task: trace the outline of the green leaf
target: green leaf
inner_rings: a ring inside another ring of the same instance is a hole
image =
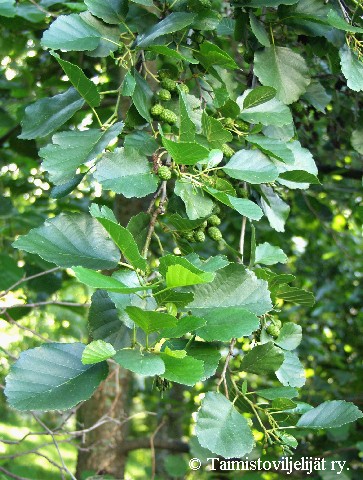
[[[128,306],[125,310],[132,320],[137,325],[144,330],[146,334],[159,331],[164,328],[175,327],[177,323],[177,319],[173,316],[168,314],[154,311],[145,311],[139,307],[133,306]]]
[[[296,349],[301,342],[302,338],[302,329],[300,325],[295,324],[291,322],[286,322],[282,327],[278,337],[275,341],[274,339],[275,344],[286,350],[292,350]]]
[[[207,392],[202,402],[202,405],[198,413],[195,431],[199,442],[201,446],[224,458],[239,458],[251,452],[254,446],[254,440],[251,429],[248,425],[247,420],[239,413],[231,402],[226,397],[219,393],[215,392]]]
[[[147,376],[162,375],[165,371],[165,365],[163,361],[159,356],[152,353],[146,352],[142,352],[138,350],[127,348],[118,351],[113,359],[119,364],[123,367],[137,374]]]
[[[151,44],[155,40],[162,36],[182,30],[192,23],[196,15],[190,13],[178,12],[172,13],[152,27],[143,34],[138,36],[136,44],[138,48],[144,48]]]
[[[207,324],[197,330],[197,335],[207,341],[220,340],[218,341],[229,342],[233,337],[238,337],[249,336],[251,333],[259,328],[259,321],[258,317],[242,307],[227,307],[227,308],[212,310],[202,316]]]
[[[10,287],[18,281],[24,276],[25,278],[25,273],[23,269],[18,266],[16,260],[8,255],[4,254],[0,254],[0,290],[5,290]]]
[[[254,71],[262,84],[275,88],[277,92],[276,97],[286,104],[290,104],[296,101],[306,90],[310,82],[309,71],[308,67],[303,57],[287,47],[277,47],[273,46],[264,49],[262,52],[256,52],[255,56]]]
[[[84,101],[73,87],[72,87],[65,92],[57,95],[53,97],[40,99],[26,108],[24,116],[21,122],[22,128],[22,132],[18,138],[27,140],[44,137],[57,129],[70,119],[74,114],[77,111],[84,105]]]
[[[285,105],[278,99],[274,98],[256,106],[245,108],[244,103],[250,91],[246,91],[242,96],[237,98],[237,103],[241,109],[241,118],[246,121],[255,124],[260,123],[267,126],[271,125],[279,127],[291,124],[293,120],[289,107]]]
[[[347,84],[350,89],[358,92],[363,90],[363,63],[351,49],[345,44],[339,51],[341,63],[342,72],[347,80]]]
[[[319,185],[321,184],[317,176],[311,173],[307,172],[303,170],[296,170],[292,171],[286,171],[279,174],[279,179],[285,180],[289,182],[295,182],[300,184],[304,184],[306,183],[311,184],[315,184]]]
[[[105,131],[93,129],[82,131],[75,130],[62,132],[53,135],[52,140],[52,144],[49,144],[39,150],[39,156],[43,158],[42,166],[49,174],[51,181],[56,184],[62,184],[72,180],[76,173],[76,169],[81,165],[89,162],[95,159],[113,139],[120,134],[124,126],[123,121],[115,124]]]
[[[135,197],[140,198],[156,191],[158,181],[157,177],[151,173],[151,167],[146,157],[138,153],[136,150],[127,148],[119,148],[113,152],[105,153],[97,164],[96,170],[93,175],[103,186],[107,190],[111,190],[117,193],[122,193],[125,197],[130,198]]]
[[[110,269],[116,267],[120,257],[118,249],[108,237],[107,233],[101,225],[94,219],[88,215],[82,214],[62,214],[53,218],[49,219],[41,226],[32,230],[26,235],[19,237],[13,244],[14,247],[28,252],[37,254],[42,258],[61,267],[71,267],[77,265],[95,269]]]
[[[207,158],[209,154],[209,150],[203,146],[197,143],[193,142],[177,142],[167,139],[163,136],[162,141],[163,145],[170,154],[174,161],[179,164],[189,165],[193,165]]]
[[[194,300],[190,303],[188,307],[194,315],[201,317],[211,311],[219,310],[223,311],[226,307],[241,307],[257,315],[263,315],[272,309],[269,293],[267,287],[267,282],[262,280],[258,280],[254,273],[238,264],[231,264],[217,271],[214,281],[207,284],[191,287],[194,294]]]
[[[156,53],[163,56],[176,59],[185,61],[188,63],[194,64],[198,64],[200,62],[194,58],[179,51],[174,50],[170,48],[165,45],[152,45],[148,47],[148,50]]]
[[[160,333],[160,337],[165,338],[179,338],[183,336],[188,333],[193,332],[203,326],[206,322],[205,320],[197,317],[187,315],[178,320],[176,326],[162,329]],[[198,334],[199,337],[199,331]]]
[[[207,115],[205,110],[202,115],[202,130],[212,148],[221,148],[223,144],[233,141],[233,135],[227,130],[223,128],[221,122]]]
[[[273,182],[278,176],[278,172],[275,166],[266,155],[257,150],[241,150],[235,153],[223,169],[230,177],[245,181],[254,184]]]
[[[68,181],[67,182],[57,186],[53,187],[50,193],[50,198],[56,198],[54,199],[62,198],[66,196],[74,190],[82,181],[85,176],[85,173],[81,173],[80,174],[76,174],[73,178]]]
[[[111,24],[115,24],[117,25],[124,20],[128,12],[128,4],[127,0],[85,0],[85,4],[87,5],[88,9],[92,14],[101,19],[105,22]]]
[[[331,26],[339,30],[340,30],[353,33],[363,33],[363,28],[358,27],[354,26],[349,23],[336,11],[332,9],[331,8],[327,16],[327,23]]]
[[[182,357],[174,356],[172,351],[168,353],[161,353],[160,356],[165,365],[165,371],[162,377],[174,382],[186,385],[193,386],[204,377],[204,371],[203,362],[187,355]]]
[[[98,290],[92,295],[91,306],[89,311],[88,324],[90,332],[93,339],[98,340],[103,340],[106,342],[111,343],[116,350],[129,344],[128,329],[121,321],[114,303],[111,300],[106,292],[102,290]]]
[[[275,229],[278,232],[285,232],[284,226],[287,219],[290,211],[290,207],[275,193],[271,187],[266,186],[262,186],[263,197],[261,199],[261,205],[262,209],[267,217],[271,227]]]
[[[276,292],[276,297],[277,297],[285,301],[309,307],[313,306],[315,302],[314,295],[310,292],[296,287],[292,287],[287,285],[281,285]]]
[[[0,0],[0,16],[8,17],[10,18],[15,16],[16,15],[15,4],[15,0]]]
[[[51,52],[61,66],[67,76],[74,87],[78,92],[91,107],[95,107],[99,106],[101,99],[96,85],[90,80],[86,76],[81,68],[71,63],[60,58],[59,55],[54,52]]]
[[[22,352],[19,358],[11,368],[10,372],[6,379],[5,393],[11,406],[21,411],[36,410],[41,411],[69,409],[80,402],[89,399],[101,381],[105,379],[108,373],[108,368],[105,362],[90,366],[83,365],[81,360],[85,345],[78,343],[65,344],[57,343],[48,343],[36,348]]]
[[[150,156],[157,150],[159,146],[155,139],[151,135],[144,131],[138,131],[136,130],[131,133],[125,136],[124,144],[124,148],[137,150],[140,155],[146,156]]]
[[[146,241],[148,231],[150,225],[151,215],[144,212],[141,212],[131,218],[127,226],[127,230],[131,233],[140,251],[142,251]]]
[[[318,429],[323,428],[336,428],[355,421],[358,419],[363,417],[363,413],[353,403],[340,400],[336,400],[334,401],[328,401],[321,404],[317,407],[310,410],[301,416],[297,424],[297,427]]]
[[[96,289],[100,288],[112,292],[124,293],[126,294],[145,290],[149,290],[152,286],[144,286],[142,285],[131,287],[117,279],[117,277],[104,275],[103,274],[87,268],[81,267],[73,267],[73,270],[78,280],[82,283]]]
[[[80,16],[84,22],[92,28],[94,28],[98,33],[100,39],[99,44],[97,48],[91,51],[87,52],[88,56],[99,58],[100,57],[106,57],[110,55],[110,52],[116,51],[121,44],[119,44],[120,38],[120,30],[119,26],[113,26],[105,24],[105,23],[92,15],[89,11],[85,11],[80,14]]]
[[[264,344],[253,347],[251,351],[244,355],[241,362],[240,367],[241,370],[253,373],[259,374],[263,374],[271,372],[275,372],[279,369],[282,364],[284,360],[284,355],[282,351],[278,348],[274,346],[273,342],[269,342]]]
[[[191,220],[187,218],[181,217],[179,214],[175,213],[167,213],[164,219],[170,228],[170,224],[175,230],[179,231],[192,230],[203,224],[205,218],[195,219],[197,220]]]
[[[296,403],[290,399],[284,398],[277,398],[273,400],[273,401],[270,408],[276,410],[282,411],[289,410],[293,409],[297,407]]]
[[[128,230],[117,223],[105,218],[98,217],[96,216],[97,219],[106,230],[114,242],[119,248],[124,256],[129,261],[131,265],[144,271],[145,271],[147,263],[145,259],[141,256],[137,245],[132,235]]]
[[[127,96],[132,97],[133,94],[135,90],[136,85],[136,81],[129,70],[124,77],[121,88],[121,95],[123,96]],[[146,132],[139,132],[141,133],[145,133],[146,135]]]
[[[276,375],[280,382],[285,386],[298,387],[302,387],[306,381],[304,368],[299,360],[298,356],[294,353],[289,351],[284,351],[284,360],[280,368],[276,371]]]
[[[166,284],[168,288],[172,288],[184,286],[194,285],[198,284],[211,282],[214,278],[214,274],[210,272],[201,272],[197,274],[191,271],[187,268],[182,265],[170,265],[168,269],[166,276]]]
[[[245,199],[237,198],[233,196],[223,192],[221,192],[211,187],[205,186],[204,185],[203,189],[215,198],[224,204],[235,210],[242,215],[252,220],[258,220],[262,217],[263,213],[260,207],[249,199]]]
[[[288,259],[283,250],[278,247],[272,245],[266,242],[261,244],[256,247],[255,258],[255,263],[258,263],[266,265],[273,265],[277,263],[286,263]]]
[[[333,97],[329,94],[328,94],[320,82],[316,81],[312,81],[309,85],[303,97],[306,101],[312,105],[315,109],[325,114],[325,109]]]
[[[115,355],[116,351],[112,345],[102,340],[96,340],[87,345],[83,352],[81,361],[85,365],[98,363],[108,359]]]
[[[192,116],[191,106],[189,102],[188,103],[188,98],[186,94],[179,89],[179,114],[180,112],[179,140],[182,142],[187,142],[189,143],[194,142],[195,139],[196,127],[194,123],[191,118]]]
[[[185,205],[187,214],[189,219],[194,220],[211,215],[214,206],[213,202],[210,198],[205,195],[203,195],[203,191],[198,187],[194,187],[190,181],[182,180],[176,180],[175,186],[174,193],[180,197],[183,201]]]
[[[290,387],[272,387],[274,388],[270,388],[258,390],[255,393],[264,398],[268,400],[274,400],[278,398],[290,398],[288,399],[294,398],[298,396],[298,390],[294,388]]]
[[[76,51],[93,50],[97,48],[100,42],[101,35],[94,27],[89,24],[78,14],[71,14],[69,15],[61,15],[50,25],[49,29],[44,32],[41,43],[43,47],[51,48],[56,50],[60,49],[66,51]]]
[[[204,381],[214,375],[217,369],[221,356],[218,348],[213,344],[208,344],[204,342],[194,341],[187,349],[188,356],[192,356],[194,358],[203,362],[204,374],[200,381]]]
[[[134,73],[134,77],[136,84],[132,95],[132,99],[135,107],[140,115],[146,120],[150,123],[152,122],[150,111],[152,103],[153,93],[149,85],[143,77],[135,70]]]
[[[257,39],[260,43],[262,45],[266,47],[270,47],[270,40],[265,28],[262,23],[258,21],[255,15],[251,12],[249,14],[250,21],[250,25],[253,33]]]
[[[249,135],[246,137],[247,141],[255,145],[263,152],[267,155],[275,158],[285,163],[289,164],[293,164],[295,160],[294,154],[285,142],[277,139],[270,138],[260,135]]]
[[[230,264],[227,257],[219,255],[210,257],[206,260],[201,260],[196,253],[192,253],[184,257],[189,261],[195,266],[200,269],[207,272],[215,272],[220,269]]]
[[[244,97],[243,104],[243,109],[249,109],[268,102],[273,99],[276,95],[276,90],[271,87],[259,86],[251,90],[247,91],[247,95]]]
[[[298,2],[300,0],[246,0],[243,2],[246,6],[251,7],[275,7],[281,5],[292,5]]]
[[[362,155],[363,155],[363,128],[359,129],[357,129],[352,132],[351,139],[351,143],[353,147],[356,151]]]
[[[216,45],[208,41],[204,41],[200,46],[200,50],[199,53],[195,53],[195,57],[199,59],[199,60],[207,70],[212,66],[217,65],[222,67],[226,69],[230,69],[234,70],[239,68],[238,64],[235,61],[227,52]]]

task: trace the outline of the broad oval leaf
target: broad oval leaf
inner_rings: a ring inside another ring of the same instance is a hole
[[[272,245],[267,242],[261,244],[256,247],[255,256],[255,263],[258,263],[266,265],[273,265],[277,263],[286,263],[288,259],[286,255],[283,250],[278,247]]]
[[[302,338],[302,329],[300,325],[295,324],[291,322],[287,322],[282,327],[278,337],[275,341],[275,344],[286,350],[293,350],[298,347],[301,342]]]
[[[80,402],[89,399],[101,381],[105,379],[108,373],[108,368],[105,362],[90,366],[84,365],[81,360],[85,345],[80,343],[65,344],[59,343],[48,343],[36,348],[22,352],[19,358],[12,367],[6,381],[5,393],[11,406],[19,410],[38,410],[43,411],[68,409]]]
[[[303,57],[287,47],[279,47],[271,46],[255,54],[255,58],[254,69],[255,73],[263,85],[271,86],[277,90],[277,98],[286,104],[290,104],[296,101],[306,90],[310,82],[309,71],[308,67]]]
[[[358,59],[357,55],[345,44],[339,51],[341,63],[342,72],[347,80],[347,84],[350,89],[358,92],[363,90],[363,65],[362,61]]]
[[[203,146],[195,142],[176,142],[163,137],[162,139],[163,145],[167,150],[170,154],[174,161],[179,164],[189,165],[193,165],[203,160],[208,158],[209,150]]]
[[[263,215],[261,208],[255,203],[248,199],[235,197],[224,192],[219,191],[212,187],[204,186],[203,189],[211,195],[222,203],[235,210],[242,215],[252,220],[260,220]]]
[[[176,32],[183,29],[192,23],[195,17],[195,15],[191,13],[178,12],[174,12],[169,15],[165,18],[152,27],[147,31],[143,34],[138,36],[136,44],[139,48],[144,48],[152,43],[156,39],[164,35]]]
[[[203,192],[199,187],[194,187],[190,181],[183,181],[177,180],[175,186],[174,193],[180,197],[183,201],[185,205],[187,214],[189,219],[192,220],[209,216],[212,212],[214,205],[212,200],[207,196]]]
[[[58,49],[66,51],[76,51],[93,50],[97,48],[99,44],[101,35],[94,27],[90,25],[78,14],[71,14],[69,15],[62,15],[57,18],[44,33],[41,41],[42,46],[57,50]]]
[[[241,363],[240,368],[245,371],[258,374],[262,374],[271,372],[275,372],[279,369],[282,364],[284,360],[284,355],[282,351],[278,348],[274,346],[273,342],[269,342],[261,345],[257,345],[243,357]]]
[[[206,322],[206,324],[197,330],[197,335],[207,341],[219,340],[220,341],[230,341],[232,337],[237,337],[247,336],[259,328],[259,321],[258,317],[247,310],[239,307],[230,307],[226,308],[213,310],[202,316]]]
[[[148,376],[161,375],[165,372],[165,365],[162,359],[157,355],[147,352],[141,352],[138,350],[127,348],[118,351],[113,359],[119,364],[123,367],[131,371],[140,375]]]
[[[26,235],[19,237],[13,244],[14,247],[39,255],[42,258],[61,267],[71,267],[77,265],[87,267],[93,269],[110,269],[116,267],[120,258],[120,254],[114,243],[110,240],[106,231],[98,222],[89,215],[81,214],[61,214],[59,216],[49,219],[41,226],[32,230]]]
[[[91,13],[97,17],[102,19],[104,22],[117,25],[124,20],[128,12],[128,0],[85,0],[85,4],[87,5],[88,9]]]
[[[276,91],[273,87],[259,86],[250,91],[246,96],[243,101],[243,109],[247,109],[252,108],[265,103],[273,99],[276,95]]]
[[[334,401],[328,401],[323,403],[317,407],[310,410],[302,415],[297,423],[297,427],[318,429],[322,428],[336,428],[355,421],[358,419],[363,417],[363,413],[359,410],[357,406],[352,403],[341,400],[336,400]]]
[[[202,402],[202,405],[198,413],[196,425],[196,435],[201,446],[224,458],[238,458],[250,453],[254,446],[254,440],[251,429],[248,425],[247,420],[239,413],[231,402],[226,397],[219,393],[215,392],[208,392]]]
[[[205,378],[205,374],[203,361],[197,359],[191,356],[187,355],[185,351],[178,351],[176,352],[172,351],[168,353],[161,353],[160,355],[165,365],[165,371],[163,375],[166,379],[178,383],[190,386],[194,386],[199,381]],[[179,352],[185,354],[178,356]]]
[[[298,357],[295,353],[288,351],[284,351],[284,360],[280,368],[276,372],[277,377],[284,386],[298,387],[302,387],[305,383],[306,379],[304,369]]]
[[[233,155],[230,160],[223,169],[230,177],[245,181],[254,184],[256,184],[272,182],[278,178],[278,170],[266,155],[257,150],[240,150]]]
[[[116,193],[122,193],[125,197],[130,198],[135,197],[140,198],[156,191],[158,182],[157,177],[152,174],[149,162],[145,156],[139,154],[136,150],[127,148],[119,148],[113,152],[105,153],[97,164],[96,170],[94,176],[106,190],[112,190]]]
[[[72,87],[65,92],[49,98],[43,98],[30,105],[25,109],[25,113],[21,122],[22,128],[22,132],[19,138],[27,140],[44,137],[57,129],[72,117],[74,113],[80,109],[84,105],[84,100],[75,89]]]
[[[95,340],[86,346],[83,352],[81,361],[84,365],[89,364],[93,364],[101,362],[110,358],[115,355],[116,351],[112,345],[102,340]]]
[[[125,308],[126,312],[135,324],[144,330],[146,334],[162,330],[164,328],[175,327],[177,323],[177,318],[169,314],[164,313],[155,311],[146,311],[141,308],[134,306],[129,306]]]

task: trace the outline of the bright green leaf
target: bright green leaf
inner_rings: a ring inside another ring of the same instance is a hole
[[[302,387],[305,383],[305,372],[303,366],[299,360],[298,356],[294,353],[289,351],[284,351],[284,360],[280,368],[276,371],[276,375],[280,382],[285,386],[298,387]]]
[[[108,359],[115,355],[116,351],[112,345],[102,340],[96,340],[87,345],[83,352],[81,361],[85,365],[98,363]]]
[[[355,421],[358,419],[363,417],[363,413],[359,410],[357,406],[350,402],[347,402],[343,400],[337,400],[333,401],[328,401],[321,404],[317,407],[310,410],[301,416],[297,424],[297,427],[320,429],[329,428],[336,428]]]
[[[275,166],[266,155],[257,150],[241,150],[235,153],[223,169],[230,177],[245,181],[254,184],[273,182],[278,176],[278,172]]]
[[[301,342],[302,338],[302,329],[300,325],[295,324],[291,322],[286,322],[282,327],[278,337],[274,340],[275,344],[286,350],[292,350],[296,349]]]
[[[165,366],[163,360],[159,356],[152,353],[146,352],[142,352],[138,350],[127,348],[118,351],[114,357],[114,361],[121,365],[123,367],[137,374],[147,376],[162,375],[165,371]]]
[[[162,330],[164,328],[175,327],[177,323],[177,319],[173,316],[168,314],[154,311],[145,311],[139,307],[133,306],[126,307],[126,311],[134,323],[144,330],[146,334]]]
[[[266,265],[273,265],[277,263],[286,263],[288,259],[283,250],[278,247],[272,245],[266,242],[261,244],[256,247],[255,256],[255,263],[258,263]]]

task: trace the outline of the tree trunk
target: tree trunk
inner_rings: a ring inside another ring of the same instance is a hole
[[[127,434],[128,421],[123,424],[110,421],[84,435],[85,441],[81,446],[78,456],[76,476],[77,480],[82,479],[81,475],[87,472],[91,474],[111,474],[118,480],[123,480],[127,454],[120,454],[119,448]],[[92,398],[83,404],[79,410],[77,419],[82,429],[90,428],[106,416],[119,422],[128,417],[129,408],[131,372],[121,368],[113,367],[109,376],[96,392]]]

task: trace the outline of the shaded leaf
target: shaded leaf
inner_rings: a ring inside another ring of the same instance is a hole
[[[148,376],[161,375],[165,372],[165,366],[163,361],[159,356],[152,353],[146,352],[142,352],[138,350],[127,348],[118,351],[113,359],[119,364],[123,367],[131,371],[140,375]]]

